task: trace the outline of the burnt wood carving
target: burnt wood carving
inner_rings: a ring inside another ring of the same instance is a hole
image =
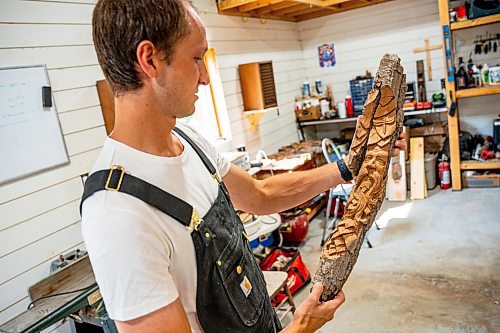
[[[364,107],[363,116],[355,132],[349,155],[348,166],[353,174],[357,176],[356,182],[347,204],[344,216],[330,235],[323,248],[318,268],[313,279],[314,282],[322,282],[324,286],[322,297],[324,301],[332,299],[342,288],[353,268],[367,232],[371,227],[384,198],[391,150],[402,129],[404,115],[402,109],[403,101],[407,87],[400,60],[396,55],[385,54],[381,61],[376,76],[373,89],[369,94]]]

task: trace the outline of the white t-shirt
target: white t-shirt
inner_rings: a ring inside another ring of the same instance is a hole
[[[190,233],[187,228],[169,216],[138,199],[126,194],[108,191],[99,191],[89,198],[83,203],[82,224],[83,236],[97,282],[108,312],[112,319],[123,321],[134,319],[164,307],[179,298],[185,310],[193,332],[202,332],[196,313],[196,296],[197,280],[196,257]],[[200,216],[205,215],[217,197],[218,185],[192,147],[182,138],[175,133],[182,142],[184,149],[181,155],[174,157],[162,157],[149,154],[135,149],[109,138],[105,142],[101,152],[92,171],[107,169],[115,164],[123,166],[127,173],[153,184],[192,205]],[[210,144],[187,126],[179,126],[207,155],[222,177],[229,171],[231,163],[220,156]]]

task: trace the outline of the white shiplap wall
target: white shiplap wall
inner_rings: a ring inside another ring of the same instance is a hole
[[[416,82],[416,60],[425,60],[425,53],[413,53],[413,48],[424,47],[424,39],[429,39],[431,45],[442,44],[441,29],[439,18],[437,0],[397,0],[385,3],[299,23],[300,37],[303,47],[308,79],[311,83],[320,78],[324,84],[332,84],[336,101],[343,101],[349,89],[349,81],[369,69],[374,75],[380,58],[386,53],[397,53],[401,59],[407,76],[407,82]],[[498,112],[499,95],[460,100],[461,129],[468,130],[485,135],[492,135],[492,121]],[[457,55],[463,55],[466,61],[472,48],[472,43],[476,35],[497,32],[500,25],[494,24],[473,29],[454,32],[455,44]],[[440,80],[445,74],[442,50],[432,50],[431,55],[431,63],[433,80],[426,83],[428,101],[433,93],[440,90]],[[334,42],[337,62],[333,68],[319,68],[317,55],[317,45]],[[326,125],[317,127],[317,137],[325,137],[335,135],[336,131],[348,126],[352,127],[355,123],[344,123],[340,125]],[[499,53],[489,53],[488,55],[472,56],[474,62],[500,63]]]
[[[0,66],[26,65],[43,63],[47,65],[62,126],[71,161],[69,165],[18,181],[0,186],[0,324],[24,310],[28,303],[26,288],[48,274],[49,263],[60,254],[82,246],[78,205],[82,190],[80,175],[88,171],[98,153],[105,134],[95,83],[102,77],[92,45],[90,21],[94,0],[2,1],[0,16]],[[299,94],[302,82],[308,77],[311,82],[320,77],[325,83],[332,83],[337,100],[343,99],[348,88],[347,81],[368,69],[374,73],[380,56],[386,52],[397,52],[402,58],[409,80],[415,79],[415,61],[424,55],[414,56],[411,49],[423,45],[423,38],[429,38],[432,44],[441,43],[436,0],[400,0],[376,6],[296,24],[286,22],[264,21],[217,15],[214,1],[198,0],[198,5],[202,19],[206,23],[209,44],[216,49],[230,119],[234,145],[245,143],[252,154],[261,147],[269,154],[281,146],[297,140],[293,102],[295,96]],[[259,133],[252,133],[244,116],[240,84],[238,74],[238,63],[273,60],[280,115],[276,116],[276,109],[269,111],[261,121]],[[325,42],[334,42],[336,46],[337,66],[331,69],[320,69],[317,63],[316,46]],[[429,94],[438,89],[438,79],[444,75],[441,51],[432,51],[434,80],[428,87]],[[491,108],[499,103],[487,100]]]
[[[207,27],[207,34],[210,46],[216,49],[219,68],[221,74],[233,138],[233,145],[246,144],[248,151],[253,154],[260,148],[268,153],[275,152],[279,147],[298,140],[295,123],[295,117],[293,109],[294,98],[300,91],[300,85],[306,76],[298,30],[296,23],[250,19],[246,21],[239,17],[224,16],[218,15],[214,1],[197,1],[201,17]],[[276,109],[269,110],[264,116],[260,123],[260,130],[255,133],[251,132],[248,119],[245,118],[238,71],[238,64],[271,60],[273,64],[278,102],[279,116]]]
[[[83,248],[78,209],[79,199],[83,190],[80,175],[88,171],[97,155],[106,135],[94,81],[103,79],[93,47],[90,24],[94,0],[62,1],[20,1],[2,0],[0,15],[0,66],[47,64],[61,123],[71,160],[69,165],[18,181],[0,186],[0,324],[26,309],[28,304],[27,287],[49,274],[49,263],[59,255],[78,247]],[[241,18],[217,16],[214,2],[205,0],[197,2],[202,18],[206,24],[209,43],[216,50],[226,97],[234,144],[245,143],[250,151],[254,152],[261,147],[269,152],[298,139],[294,124],[293,97],[307,74],[302,59],[302,51],[296,24],[280,22],[263,22],[253,19],[243,22]],[[251,134],[247,120],[243,118],[243,105],[237,67],[239,63],[252,62],[262,60],[273,60],[280,113],[270,112],[262,119],[259,132]]]
[[[0,324],[26,309],[28,304],[27,287],[49,274],[49,263],[61,253],[83,246],[81,237],[78,204],[83,189],[80,176],[89,170],[106,135],[94,82],[102,77],[92,45],[90,20],[93,7],[93,0],[65,1],[19,1],[4,0],[1,5],[0,16],[0,66],[46,64],[71,162],[67,165],[25,179],[0,186]]]

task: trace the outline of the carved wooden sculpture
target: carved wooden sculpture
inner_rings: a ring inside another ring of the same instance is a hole
[[[387,173],[390,161],[391,150],[402,129],[403,119],[402,105],[407,87],[400,60],[396,55],[385,54],[381,61],[376,76],[374,86],[365,103],[362,119],[356,130],[350,150],[350,158],[347,164],[353,175],[357,176],[356,182],[346,207],[345,213],[340,222],[330,235],[322,251],[319,266],[314,277],[314,282],[322,282],[324,286],[322,301],[332,299],[341,290],[355,263],[367,232],[370,228],[385,196]]]

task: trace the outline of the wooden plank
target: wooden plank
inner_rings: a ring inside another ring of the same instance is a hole
[[[100,102],[103,120],[105,125],[106,131],[108,135],[113,131],[115,118],[114,96],[107,80],[100,80],[96,82],[96,86]]]
[[[493,14],[495,15],[490,15],[488,16],[475,19],[452,23],[450,27],[451,30],[456,30],[475,27],[488,24],[496,23],[500,22],[500,14]]]
[[[6,282],[0,285],[0,295],[4,296],[0,299],[0,323],[7,321],[16,315],[26,310],[28,304],[26,303],[23,308],[19,309],[11,314],[10,309],[13,308],[17,308],[18,303],[24,303],[24,300],[29,300],[28,292],[28,288],[36,282],[46,278],[49,273],[49,268],[51,263],[56,257],[50,257],[25,272]],[[73,244],[69,248],[60,250],[61,255],[75,250],[84,248],[83,242],[79,242],[78,244]]]
[[[47,237],[20,249],[19,250],[4,257],[0,258],[0,263],[1,267],[9,267],[0,271],[0,285],[30,270],[41,263],[51,259],[55,259],[58,254],[82,242],[81,227],[81,223],[77,222]]]
[[[500,85],[496,86],[487,86],[476,88],[471,88],[467,89],[459,90],[456,91],[456,98],[462,98],[473,97],[491,95],[500,93]]]
[[[238,7],[238,11],[242,12],[242,13],[258,9],[264,7],[279,3],[286,1],[287,0],[259,0],[261,1],[257,1]]]
[[[83,193],[83,186],[80,178],[74,176],[70,180],[57,184],[53,184],[48,188],[17,198],[16,199],[0,205],[0,232],[8,228],[59,207],[80,198]]]
[[[407,192],[406,179],[406,170],[405,155],[405,151],[400,151],[399,157],[392,157],[388,172],[387,186],[386,191],[388,200],[393,201],[405,201]],[[394,168],[398,168],[398,171],[400,178],[396,179],[394,177]]]
[[[98,63],[96,55],[93,45],[81,45],[76,46],[44,47],[30,48],[10,48],[0,49],[0,64],[8,64],[8,66],[24,66],[28,64],[46,64],[48,69],[80,66],[93,65],[99,64]]]
[[[425,199],[425,180],[424,157],[424,137],[416,137],[414,138],[410,138],[410,169],[411,189],[410,187],[411,195],[411,199]]]
[[[80,220],[79,209],[80,198],[76,198],[75,200],[57,208],[29,219],[4,230],[0,231],[0,258],[34,242],[68,226]]]
[[[307,5],[303,4],[298,4],[282,9],[274,11],[271,14],[279,16],[285,15],[290,13],[299,11],[311,8]]]
[[[448,115],[448,122],[450,154],[450,162],[452,186],[452,190],[462,190],[462,183],[460,165],[460,157],[459,134],[460,130],[459,119],[459,110],[457,105],[454,117]],[[438,0],[438,6],[440,22],[440,26],[450,26],[448,4],[448,0]],[[448,110],[452,102],[450,95],[454,102],[456,97],[455,84],[456,83],[445,80],[445,85]],[[445,53],[446,45],[443,49],[443,61],[446,61],[446,55]],[[450,38],[450,43],[453,44],[453,38]],[[453,45],[450,45],[450,46],[453,51]]]
[[[82,289],[95,285],[95,279],[88,257],[85,258],[70,265],[51,275],[34,286],[30,290],[33,300],[50,294],[63,293],[75,290]],[[64,306],[81,295],[86,293],[86,290],[79,293],[70,293],[56,297],[45,298],[35,303],[35,306],[8,322],[2,325],[0,329],[9,332],[22,332],[37,323],[43,320],[49,321],[52,315],[53,316]],[[84,305],[90,303],[83,297]],[[72,307],[78,307],[77,302]],[[96,286],[91,290],[96,290]],[[39,329],[47,327],[45,326]]]
[[[348,2],[341,4],[335,5],[328,7],[322,7],[329,11],[322,12],[317,12],[301,15],[295,17],[298,22],[320,17],[334,13],[337,13],[365,7],[393,0],[374,0],[368,3],[364,2],[354,2],[352,3]]]
[[[57,108],[59,114],[69,111],[97,106],[101,105],[100,104],[96,88],[95,86],[80,87],[82,88],[71,89],[54,92],[54,97]]]
[[[104,76],[99,65],[91,65],[93,66],[71,67],[72,68],[54,69],[48,70],[48,72],[52,88],[54,92],[59,90],[74,89],[83,87],[88,86],[95,86],[97,80],[101,80]]]
[[[348,2],[360,2],[356,0],[296,0],[294,1],[298,2],[315,6],[325,8],[331,6],[333,6]]]
[[[328,15],[330,15],[336,11],[329,10],[323,9],[320,11],[319,11],[302,15],[295,16],[295,20],[298,22],[302,22],[303,21],[321,17]],[[340,10],[336,10],[339,12],[340,12]]]
[[[296,5],[297,4],[293,1],[286,1],[270,5],[266,7],[256,10],[255,13],[257,15],[262,15],[267,14],[275,10],[279,10],[285,8]]]
[[[500,169],[500,159],[490,159],[492,160],[487,160],[483,162],[482,161],[470,160],[465,160],[460,163],[460,166],[462,170],[475,170],[496,169]]]
[[[102,126],[103,122],[103,116],[101,112],[101,108],[98,106],[94,106],[96,107],[92,107],[63,113],[59,116],[62,129],[64,135],[70,134],[97,127]]]
[[[305,9],[301,9],[297,11],[296,11],[286,14],[286,16],[292,18],[294,17],[303,15],[320,11],[324,11],[324,9],[317,7],[306,7]]]
[[[223,0],[225,1],[218,2],[217,5],[219,11],[223,12],[230,9],[255,2],[255,0]]]
[[[27,47],[57,46],[84,45],[93,45],[91,25],[69,25],[25,24],[0,24],[0,33],[2,37],[0,40],[0,48]]]
[[[71,156],[82,153],[86,151],[92,150],[96,148],[102,147],[104,141],[106,137],[106,131],[104,126],[101,126],[94,128],[83,131],[70,134],[65,136],[66,145],[67,147],[69,156]]]
[[[84,4],[79,0],[80,3],[59,3],[52,1],[4,1],[8,3],[3,5],[0,14],[0,22],[5,23],[19,23],[52,24],[63,24],[67,23],[76,24],[90,24],[94,5],[94,0],[89,0],[89,4]]]
[[[0,216],[3,216],[0,220],[0,230],[11,225],[7,223],[5,215],[11,209],[4,210],[3,205],[9,203],[27,196],[63,183],[89,171],[98,155],[101,149],[95,149],[70,157],[70,164],[60,168],[57,168],[41,174],[3,185],[0,192]],[[18,210],[18,213],[14,207],[13,216],[23,215],[25,218],[20,220],[16,218],[16,221],[21,221],[30,218],[30,215],[24,215],[25,210],[31,210],[32,205],[26,202],[26,209],[21,207],[22,212]],[[38,199],[44,199],[43,194],[32,201],[38,203]],[[31,217],[40,213],[34,213]]]

